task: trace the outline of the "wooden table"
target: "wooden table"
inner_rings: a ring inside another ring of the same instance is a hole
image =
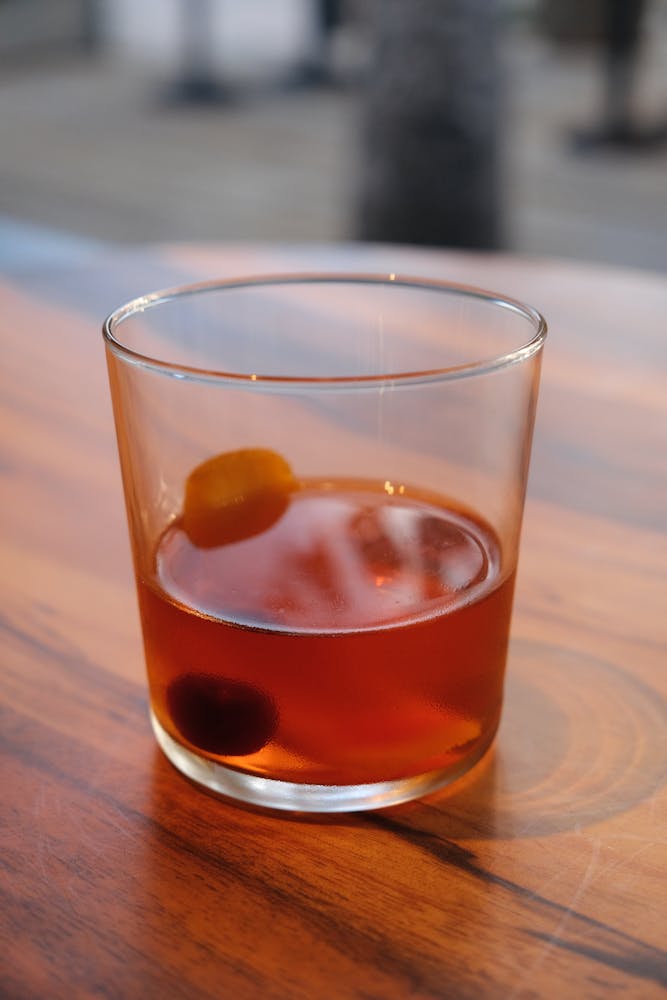
[[[659,275],[557,262],[377,248],[305,249],[168,247],[99,255],[89,263],[18,272],[0,280],[0,476],[2,832],[0,863],[0,995],[9,998],[311,998],[661,997],[667,985],[667,832],[667,670],[667,282]],[[475,283],[523,298],[540,308],[550,321],[520,568],[504,720],[495,748],[466,779],[428,800],[375,813],[308,821],[244,810],[196,790],[157,751],[148,723],[141,649],[100,331],[101,318],[114,306],[141,292],[190,279],[303,267],[411,272]]]

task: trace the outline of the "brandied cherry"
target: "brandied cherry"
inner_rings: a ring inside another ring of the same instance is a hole
[[[202,751],[222,756],[241,756],[256,753],[272,739],[278,726],[278,713],[273,699],[263,691],[243,681],[222,678],[209,674],[189,673],[171,683],[167,691],[167,707],[175,726],[184,739]]]

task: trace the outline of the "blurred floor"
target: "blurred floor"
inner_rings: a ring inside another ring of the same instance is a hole
[[[336,90],[286,93],[249,83],[227,107],[193,110],[166,107],[160,100],[163,82],[157,73],[107,57],[97,61],[81,58],[7,72],[0,78],[0,266],[10,266],[17,245],[17,220],[98,240],[145,242],[168,240],[223,240],[338,241],[354,236],[354,198],[358,151],[359,90],[353,87]],[[507,37],[508,88],[504,180],[507,247],[516,251],[621,263],[662,270],[667,267],[667,149],[640,153],[573,154],[567,137],[572,127],[595,123],[601,87],[597,64],[591,53],[559,54],[518,26]],[[651,33],[637,96],[643,118],[667,114],[667,20],[663,17]]]
[[[517,31],[509,38],[508,55],[510,78],[505,182],[509,245],[522,252],[596,260],[662,270],[667,270],[667,145],[647,150],[574,153],[572,139],[575,130],[599,125],[603,86],[598,58],[588,50],[561,52]],[[667,123],[667,8],[659,6],[646,32],[635,97],[637,124],[650,126],[658,122]]]

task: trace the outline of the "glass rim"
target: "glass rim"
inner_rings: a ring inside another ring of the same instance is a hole
[[[281,386],[287,388],[349,388],[445,381],[482,375],[526,360],[540,351],[547,337],[547,322],[538,310],[512,297],[470,285],[431,278],[392,273],[336,272],[294,272],[264,274],[210,280],[179,285],[139,296],[112,311],[103,322],[102,331],[107,347],[129,363],[177,377],[195,380],[231,383],[239,386],[256,387]],[[212,292],[245,288],[289,285],[346,284],[390,285],[435,292],[472,299],[513,312],[533,325],[533,335],[511,350],[491,357],[452,366],[435,367],[422,370],[383,372],[371,375],[289,376],[255,373],[243,373],[189,365],[145,354],[124,344],[115,333],[126,320],[151,308],[174,300]]]

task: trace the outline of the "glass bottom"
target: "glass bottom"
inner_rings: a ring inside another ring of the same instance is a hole
[[[421,797],[445,786],[468,772],[482,757],[493,742],[495,731],[466,758],[449,767],[410,777],[376,783],[352,785],[335,785],[296,783],[262,777],[235,770],[197,755],[174,740],[161,725],[151,709],[151,722],[158,744],[170,762],[187,777],[211,791],[246,804],[277,810],[311,813],[330,813],[360,811],[384,808]]]

